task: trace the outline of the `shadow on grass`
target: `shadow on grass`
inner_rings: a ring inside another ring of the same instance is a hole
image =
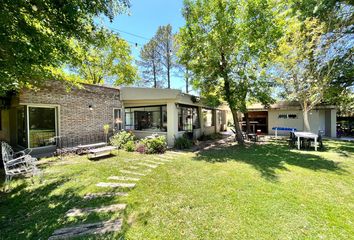
[[[103,221],[102,216],[94,213],[83,218],[69,219],[65,217],[65,213],[72,208],[96,207],[100,206],[113,204],[117,200],[113,198],[102,198],[91,200],[84,200],[78,193],[84,186],[71,187],[54,193],[53,192],[60,188],[68,181],[73,181],[74,176],[68,176],[55,180],[50,180],[41,184],[30,185],[29,181],[17,180],[17,185],[12,187],[8,193],[0,192],[0,219],[1,239],[47,239],[55,230],[63,227],[74,226],[82,223]]]
[[[341,156],[345,157],[349,157],[352,155],[354,155],[354,142],[338,141],[329,141],[325,140],[324,143],[326,149],[329,150],[339,153]]]
[[[253,144],[244,146],[227,146],[199,152],[194,160],[210,162],[211,163],[232,161],[243,162],[252,166],[261,173],[262,177],[270,181],[276,181],[278,177],[276,173],[277,170],[282,170],[289,171],[284,164],[292,165],[316,171],[332,171],[340,173],[346,172],[338,165],[340,164],[308,152],[299,152],[290,150],[287,145],[279,143],[269,143],[260,145]]]

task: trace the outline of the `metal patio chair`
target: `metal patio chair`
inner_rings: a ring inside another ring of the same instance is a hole
[[[5,142],[1,142],[2,156],[5,172],[5,181],[4,190],[6,190],[7,184],[11,181],[14,176],[18,176],[20,175],[33,177],[33,176],[41,174],[40,170],[36,167],[35,161],[38,160],[29,155],[32,150],[28,149],[18,152],[14,152],[10,145]],[[32,181],[33,183],[33,178]]]

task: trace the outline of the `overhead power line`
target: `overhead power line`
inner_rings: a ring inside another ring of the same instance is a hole
[[[147,40],[149,40],[151,39],[140,35],[139,35],[125,31],[118,29],[114,28],[110,28],[111,30],[123,33],[139,38]]]

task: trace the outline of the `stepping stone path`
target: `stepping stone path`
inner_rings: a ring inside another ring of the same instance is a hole
[[[135,166],[128,166],[127,168],[135,170],[140,168],[141,167]]]
[[[139,181],[140,179],[141,178],[137,178],[122,176],[112,176],[107,178],[110,180],[114,180],[127,181]]]
[[[118,192],[106,193],[102,192],[104,193],[96,193],[86,194],[84,197],[84,199],[88,200],[102,197],[111,197],[120,196],[125,197],[123,196],[128,196],[128,193],[124,192]]]
[[[95,223],[86,224],[78,225],[74,227],[69,227],[56,230],[55,230],[53,234],[48,240],[65,239],[82,236],[89,234],[104,234],[106,233],[120,231],[122,226],[122,221],[123,220],[119,219],[118,220],[110,221],[106,221]]]
[[[169,163],[167,162],[172,162],[172,160],[165,159],[161,158],[155,158],[155,160],[162,162]]]
[[[115,219],[117,220],[104,221],[95,223],[83,224],[59,229],[54,231],[53,235],[48,240],[65,239],[82,236],[90,234],[101,234],[120,231],[122,227],[122,219]],[[132,175],[137,177],[121,176],[110,176],[108,180],[129,181],[139,181],[138,176],[144,176],[153,169],[158,167],[158,166],[172,161],[176,155],[185,154],[178,152],[168,152],[169,155],[163,155],[155,156],[150,160],[146,160],[142,159],[126,159],[125,162],[131,162],[133,165],[126,167],[129,169],[136,170],[141,168],[142,166],[147,167],[152,169],[144,169],[144,173],[137,172],[123,169],[119,172],[126,174]],[[76,208],[70,209],[66,214],[67,217],[74,217],[86,215],[92,213],[112,212],[124,210],[127,205],[125,204],[114,204],[112,205],[95,208],[81,208],[83,209]],[[84,196],[84,199],[89,200],[102,197],[129,196],[127,192],[103,192],[99,193],[91,193]],[[110,188],[127,188],[131,189],[135,187],[137,183],[105,182],[99,182],[95,186]]]
[[[136,175],[141,176],[145,176],[146,174],[135,172],[127,170],[120,170],[120,172],[128,174]]]
[[[143,166],[145,166],[151,168],[157,168],[158,166],[159,165],[154,165],[146,163],[141,162],[137,163],[136,164]]]
[[[66,212],[66,217],[74,217],[87,215],[91,213],[114,212],[115,211],[125,210],[124,209],[126,208],[126,204],[112,204],[114,205],[105,206],[97,208],[89,208],[77,209],[79,208],[70,209],[70,210]]]
[[[100,187],[104,187],[121,188],[134,188],[136,184],[134,183],[119,183],[105,182],[101,182],[97,184],[96,185],[96,186]]]
[[[162,165],[166,163],[154,161],[152,160],[144,160],[145,162],[155,164]]]

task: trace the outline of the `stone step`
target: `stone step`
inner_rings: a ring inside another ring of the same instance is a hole
[[[109,180],[113,180],[126,181],[139,181],[140,179],[141,178],[137,178],[122,176],[112,176],[108,177]]]
[[[99,182],[101,183],[97,183],[96,186],[100,187],[104,187],[121,188],[134,188],[136,184],[134,183],[121,183],[105,182]]]
[[[128,193],[124,192],[113,192],[109,193],[90,193],[85,195],[84,198],[84,199],[88,200],[102,197],[104,198],[105,197],[111,197],[120,196],[125,197],[123,196],[128,196]]]
[[[146,174],[135,172],[127,170],[120,170],[120,172],[128,174],[131,174],[141,176],[145,176]]]
[[[126,208],[126,204],[114,204],[112,205],[95,208],[81,208],[83,209],[75,208],[71,209],[66,212],[66,217],[72,217],[83,216],[92,213],[112,212],[123,210]]]
[[[166,163],[163,162],[159,162],[151,160],[143,160],[148,163],[162,165]]]
[[[154,165],[146,163],[140,162],[136,163],[138,165],[145,166],[151,168],[157,168],[158,166],[159,165]]]
[[[66,239],[76,237],[78,237],[90,234],[103,234],[111,232],[116,232],[121,230],[123,221],[120,219],[116,219],[118,220],[110,221],[104,221],[95,223],[83,224],[72,227],[60,228],[62,229],[55,230],[53,234],[48,240]]]

